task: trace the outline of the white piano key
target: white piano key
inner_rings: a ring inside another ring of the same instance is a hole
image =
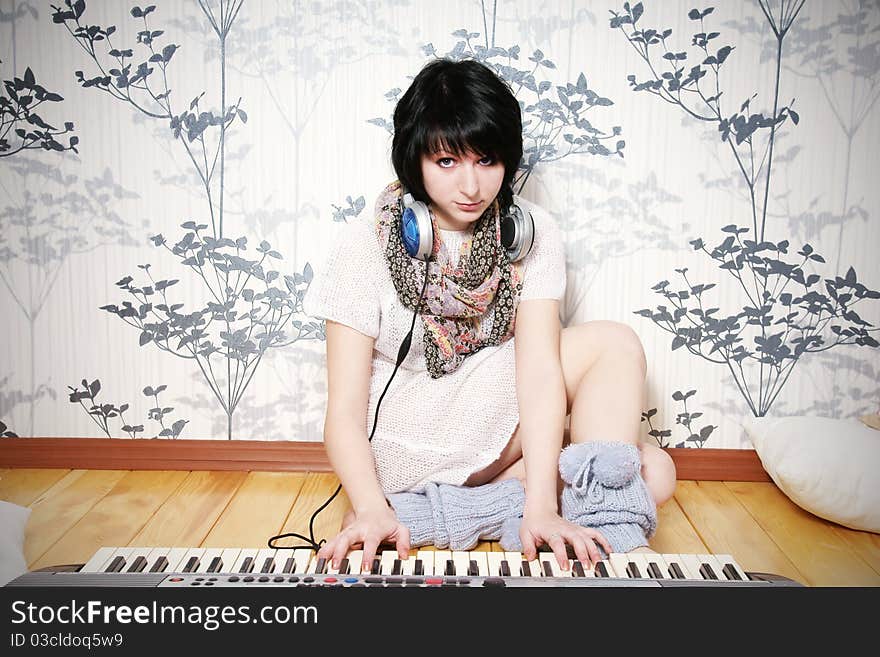
[[[546,552],[544,553],[540,553],[539,558],[541,565],[541,574],[545,577],[552,577],[567,578],[571,577],[571,571],[562,569],[559,564],[555,554],[551,552]]]
[[[702,555],[692,554],[682,554],[680,555],[681,562],[687,569],[686,573],[689,579],[703,581],[704,579],[700,572],[701,559]]]
[[[95,552],[92,556],[83,566],[79,572],[103,572],[105,566],[108,564],[117,548],[111,547],[102,547]]]
[[[522,576],[522,570],[521,565],[524,560],[522,553],[518,552],[504,552],[504,558],[507,562],[511,577],[518,577]]]
[[[455,566],[455,576],[467,576],[471,559],[470,552],[466,551],[452,551],[452,559]]]
[[[298,548],[293,551],[293,556],[295,563],[293,572],[291,574],[303,575],[309,572],[309,567],[314,551],[308,548]]]
[[[421,561],[423,572],[421,573],[425,576],[434,576],[435,551],[431,550],[418,550],[417,555],[417,559]]]
[[[222,549],[218,548],[202,548],[203,551],[200,557],[200,562],[196,572],[201,573],[207,573],[212,561],[217,557],[220,557],[222,553]]]
[[[347,556],[348,562],[347,566],[348,570],[348,574],[358,575],[363,573],[362,569],[363,553],[362,548],[357,550],[351,550]],[[369,572],[368,568],[365,572]]]
[[[594,564],[595,576],[601,578],[599,564],[602,564],[602,566],[607,573],[609,578],[613,578],[618,576],[614,567],[612,563],[611,558],[615,553],[611,553],[606,559],[602,559]]]
[[[167,566],[163,572],[167,573],[178,572],[182,572],[185,563],[182,563],[184,557],[190,548],[176,547],[172,547],[165,556],[168,562]]]
[[[622,578],[629,578],[626,568],[630,560],[631,555],[624,553],[612,553],[608,555],[608,562],[609,560],[613,569],[613,574],[610,569],[609,572],[613,577]]]
[[[259,570],[256,566],[254,559],[259,550],[255,548],[243,548],[240,552],[232,568],[234,573],[243,573],[242,569],[247,560],[250,559],[250,566],[246,572],[249,573],[254,573]]]
[[[282,569],[276,561],[278,551],[276,549],[264,548],[257,552],[254,562],[254,573],[265,574],[272,574]],[[273,563],[268,571],[264,572],[264,568],[267,559],[271,559]]]
[[[710,566],[715,574],[718,580],[724,582],[729,581],[723,571],[724,565],[718,560],[716,555],[712,554],[707,555],[703,555],[703,562]]]
[[[723,575],[723,567],[729,564],[739,575],[742,581],[749,581],[748,577],[744,571],[730,554],[716,554],[715,557],[722,569],[722,577]]]
[[[241,548],[221,548],[222,573],[234,573],[233,567],[237,560],[241,552]]]
[[[579,562],[583,571],[583,577],[587,578],[591,578],[596,577],[596,575],[593,562],[587,561]],[[572,577],[578,577],[580,576],[575,574],[574,561],[572,561]]]
[[[487,570],[489,576],[497,577],[501,575],[501,564],[505,557],[503,552],[496,552],[486,552]]]
[[[538,552],[535,559],[529,562],[529,568],[530,576],[535,577],[542,577],[542,565],[540,562],[542,553]],[[521,568],[521,562],[520,565]]]

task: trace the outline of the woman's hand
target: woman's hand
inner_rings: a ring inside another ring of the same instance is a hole
[[[552,549],[561,569],[568,570],[569,565],[566,545],[571,543],[578,561],[596,563],[602,559],[597,543],[609,554],[613,551],[606,538],[596,529],[583,527],[565,520],[553,511],[530,511],[526,509],[521,523],[520,534],[525,559],[531,561],[537,557],[537,546],[545,543]]]
[[[316,557],[331,559],[332,567],[338,568],[340,563],[354,545],[363,544],[363,559],[361,565],[352,564],[352,569],[359,568],[358,572],[369,572],[378,547],[385,540],[395,543],[399,558],[403,560],[407,559],[410,546],[410,536],[408,528],[400,523],[392,507],[385,506],[356,513],[353,522],[321,547]]]

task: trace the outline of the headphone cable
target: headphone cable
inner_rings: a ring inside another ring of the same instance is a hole
[[[327,539],[322,539],[316,542],[313,527],[316,516],[334,500],[342,488],[341,482],[335,491],[312,515],[309,522],[309,537],[293,532],[277,535],[270,538],[267,543],[270,549],[289,549],[308,548],[317,552]],[[419,313],[419,309],[428,281],[430,255],[425,260],[425,277],[422,290],[412,320],[410,329],[400,346],[395,367],[378,401],[374,415],[374,424],[367,442],[371,442],[376,429],[379,407],[397,371],[410,350],[415,321]],[[294,537],[306,541],[307,545],[281,546],[276,546],[274,542],[289,537]]]

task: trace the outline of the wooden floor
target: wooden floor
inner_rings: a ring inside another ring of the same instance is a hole
[[[265,547],[269,537],[288,531],[307,535],[310,516],[339,485],[335,475],[321,473],[69,470],[53,469],[0,469],[0,498],[33,509],[26,529],[25,552],[30,569],[85,562],[100,546]],[[675,498],[659,509],[659,528],[650,547],[661,553],[730,553],[745,570],[783,575],[809,586],[880,586],[880,535],[851,530],[813,516],[793,504],[771,483],[678,481]],[[334,536],[349,505],[343,491],[316,519],[314,527],[316,539]],[[497,543],[482,543],[477,549],[501,550]]]

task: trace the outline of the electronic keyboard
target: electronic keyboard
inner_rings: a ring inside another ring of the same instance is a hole
[[[26,573],[8,583],[9,587],[35,586],[232,587],[294,586],[302,587],[469,587],[718,586],[803,586],[798,581],[777,575],[744,571],[729,554],[706,554],[613,553],[595,564],[569,559],[568,569],[561,569],[553,552],[539,552],[536,559],[529,561],[519,552],[411,550],[408,560],[399,559],[396,550],[380,551],[367,571],[359,571],[364,552],[353,549],[336,569],[328,560],[318,559],[311,548],[292,549],[151,547],[102,547],[84,564],[51,567]]]

